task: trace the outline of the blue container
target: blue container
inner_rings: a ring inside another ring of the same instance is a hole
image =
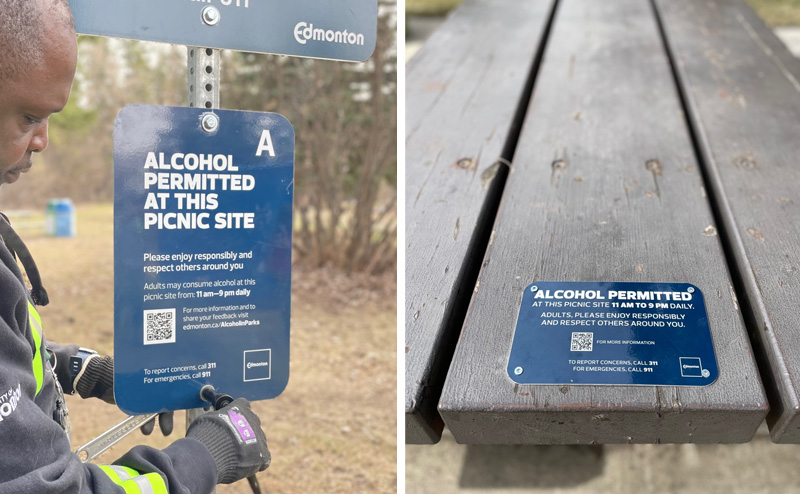
[[[76,234],[76,226],[75,209],[71,199],[51,199],[48,203],[46,213],[46,234],[49,236],[62,237],[74,237]]]

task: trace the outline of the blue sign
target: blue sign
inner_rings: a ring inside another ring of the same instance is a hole
[[[508,376],[519,384],[550,384],[703,386],[713,383],[719,374],[702,292],[696,286],[683,283],[535,282],[524,291],[508,364]]]
[[[275,2],[254,0],[70,0],[78,33],[243,51],[350,61],[364,61],[370,57],[376,46],[378,11],[378,0],[295,0]]]
[[[200,389],[208,383],[219,392],[256,401],[278,396],[288,383],[294,155],[294,133],[291,125],[281,114],[135,105],[124,108],[116,119],[114,134],[115,395],[118,406],[129,415],[201,407]]]

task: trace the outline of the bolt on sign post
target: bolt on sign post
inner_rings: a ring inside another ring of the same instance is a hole
[[[213,48],[348,61],[363,61],[370,57],[376,46],[378,10],[378,0],[339,0],[335,1],[303,0],[280,1],[250,0],[70,0],[78,33],[85,34],[134,39]]]

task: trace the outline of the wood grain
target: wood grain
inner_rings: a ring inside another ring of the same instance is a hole
[[[735,296],[670,67],[652,7],[648,0],[601,2],[590,0],[561,0],[528,115],[514,159],[493,236],[439,404],[439,411],[458,442],[551,444],[578,443],[743,442],[751,439],[768,408]],[[536,280],[682,282],[698,285],[704,294],[720,372],[717,382],[705,387],[515,385],[505,372],[523,288]]]
[[[708,176],[709,189],[720,214],[743,297],[742,304],[771,405],[768,421],[772,440],[783,443],[800,443],[800,323],[796,315],[800,290],[800,170],[800,64],[744,2],[737,0],[717,0],[702,2],[683,0],[657,1],[688,111]]]
[[[407,66],[406,150],[406,344],[406,443],[433,443],[439,440],[442,428],[436,405],[469,299],[508,168],[504,163],[510,140],[516,141],[515,116],[531,72],[531,67],[553,4],[551,0],[531,1],[522,6],[515,0],[467,0],[431,38]]]

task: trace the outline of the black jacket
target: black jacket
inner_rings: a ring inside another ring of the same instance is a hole
[[[71,450],[66,433],[53,418],[58,394],[53,373],[45,356],[45,339],[42,333],[39,354],[30,318],[30,297],[15,259],[0,240],[0,494],[124,493],[122,482],[136,483],[141,492],[195,494],[210,493],[217,480],[217,468],[211,455],[203,444],[193,439],[179,439],[163,450],[142,446],[135,447],[111,466],[99,466],[82,462]],[[33,359],[41,359],[43,369],[41,387],[38,394]],[[91,417],[72,417],[72,421],[91,420]]]

